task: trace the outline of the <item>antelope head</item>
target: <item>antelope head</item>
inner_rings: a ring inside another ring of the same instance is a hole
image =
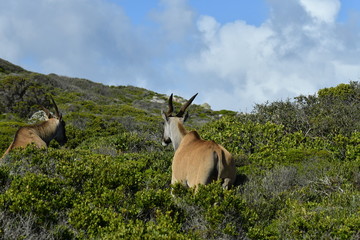
[[[56,123],[56,127],[54,139],[62,146],[63,145],[67,142],[67,138],[66,134],[65,129],[66,124],[62,117],[62,115],[59,111],[57,106],[53,98],[50,96],[55,109],[55,115],[52,114],[49,110],[44,107],[42,107],[48,119],[48,121],[53,121]]]
[[[198,95],[196,94],[192,97],[181,107],[179,112],[175,115],[174,116],[173,98],[173,94],[171,94],[168,101],[168,110],[166,113],[162,110],[162,116],[164,120],[164,132],[163,136],[162,145],[165,146],[169,145],[171,142],[173,145],[175,151],[180,144],[182,137],[186,134],[186,130],[182,127],[182,125],[186,120],[188,117],[188,112],[186,112],[186,110],[195,98]]]

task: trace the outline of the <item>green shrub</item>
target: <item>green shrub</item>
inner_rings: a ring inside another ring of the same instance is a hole
[[[155,148],[152,146],[160,145],[160,143],[147,140],[143,138],[136,133],[123,132],[124,133],[106,137],[94,137],[83,141],[78,148],[82,149],[86,149],[94,151],[95,153],[108,154],[115,156],[117,154],[123,152],[137,152],[146,151]]]
[[[56,221],[60,217],[59,212],[66,208],[71,207],[73,189],[67,187],[66,183],[57,178],[50,178],[44,175],[29,173],[20,178],[14,178],[9,188],[1,196],[0,200],[3,210],[9,209],[10,212],[17,213],[28,213],[30,212],[38,217],[38,224],[43,224],[48,221]]]
[[[301,131],[312,137],[320,137],[327,138],[339,134],[347,136],[360,128],[360,123],[358,120],[360,117],[360,86],[359,82],[351,82],[348,84],[339,84],[338,86],[319,90],[317,95],[301,96],[295,98],[295,103],[288,100],[285,102],[276,102],[256,105],[254,112],[256,121],[264,123],[269,121],[284,126],[288,132],[292,132]]]
[[[31,77],[27,75],[26,76],[14,75],[8,75],[1,79],[0,80],[0,101],[3,105],[5,112],[10,112],[19,114],[22,117],[30,117],[31,113],[40,108],[38,106],[43,106],[47,107],[51,106],[50,102],[48,98],[48,94],[53,94],[53,91],[47,86],[41,84],[31,79]]]
[[[183,229],[193,233],[202,239],[209,238],[211,239],[236,238],[244,237],[244,230],[250,226],[246,220],[254,213],[245,208],[245,203],[241,196],[236,193],[235,189],[231,190],[224,190],[219,182],[215,182],[206,186],[200,186],[197,193],[195,195],[193,189],[186,189],[178,184],[174,186],[173,193],[175,196],[175,202],[184,214],[184,218]]]
[[[24,123],[18,122],[12,122],[8,121],[10,122],[0,122],[0,155],[3,156],[1,155],[5,152],[12,142],[14,138],[15,134],[19,127],[24,125]]]
[[[273,228],[277,229],[277,237],[286,238],[295,238],[318,239],[324,238],[353,239],[359,234],[360,224],[360,220],[359,205],[360,195],[355,196],[346,190],[344,192],[331,194],[320,203],[306,202],[300,202],[296,200],[287,199],[286,206],[279,214],[279,219],[275,221],[272,225]]]

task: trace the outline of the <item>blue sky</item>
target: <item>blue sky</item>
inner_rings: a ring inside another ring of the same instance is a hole
[[[253,109],[254,104],[282,100],[300,95],[314,94],[318,89],[360,79],[360,1],[356,0],[169,0],[14,0],[0,0],[0,57],[19,65],[31,71],[84,78],[109,85],[132,85],[146,88],[164,94],[173,93],[187,98],[199,91],[195,104],[207,102],[215,109],[226,109],[249,112]]]
[[[225,23],[235,21],[239,19],[243,19],[250,24],[260,25],[267,18],[269,10],[266,1],[262,0],[241,1],[237,0],[188,0],[189,7],[193,9],[197,14],[213,16],[215,18],[221,23]],[[113,0],[111,1],[122,6],[130,18],[137,24],[147,24],[148,20],[149,20],[147,16],[150,9],[155,9],[162,6],[157,0]]]

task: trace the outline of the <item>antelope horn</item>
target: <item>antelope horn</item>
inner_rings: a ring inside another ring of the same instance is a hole
[[[192,102],[198,94],[197,92],[193,97],[192,97],[182,106],[180,110],[176,116],[178,117],[182,117],[184,114],[187,108]]]
[[[167,117],[171,116],[171,113],[172,115],[174,109],[173,106],[173,94],[171,94],[169,98],[168,105],[169,109],[167,113],[166,112],[166,116],[169,116]]]
[[[58,109],[58,108],[52,96],[50,94],[50,97],[52,101],[56,112],[56,115],[59,119],[61,116]]]

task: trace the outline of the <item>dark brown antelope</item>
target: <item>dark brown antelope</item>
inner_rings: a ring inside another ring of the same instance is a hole
[[[13,141],[7,150],[4,154],[2,158],[9,153],[12,149],[21,147],[23,148],[30,144],[34,143],[38,148],[47,148],[47,147],[52,139],[55,139],[60,145],[64,145],[67,141],[65,130],[65,123],[62,118],[62,114],[60,113],[56,104],[53,98],[51,97],[55,110],[55,116],[51,114],[49,110],[43,107],[44,112],[46,113],[47,119],[42,122],[37,124],[20,127],[16,133]]]
[[[187,131],[183,124],[186,120],[188,116],[187,108],[192,102],[197,95],[196,94],[184,104],[176,115],[173,115],[173,95],[171,94],[168,104],[169,108],[167,114],[162,110],[162,116],[165,122],[164,125],[164,134],[162,144],[166,146],[172,143],[175,153],[172,163],[172,184],[179,182],[185,186],[198,188],[196,187],[200,184],[208,184],[214,180],[222,179],[224,188],[228,188],[235,182],[236,174],[235,164],[231,154],[223,147],[213,141],[207,141],[202,139],[196,131]]]

